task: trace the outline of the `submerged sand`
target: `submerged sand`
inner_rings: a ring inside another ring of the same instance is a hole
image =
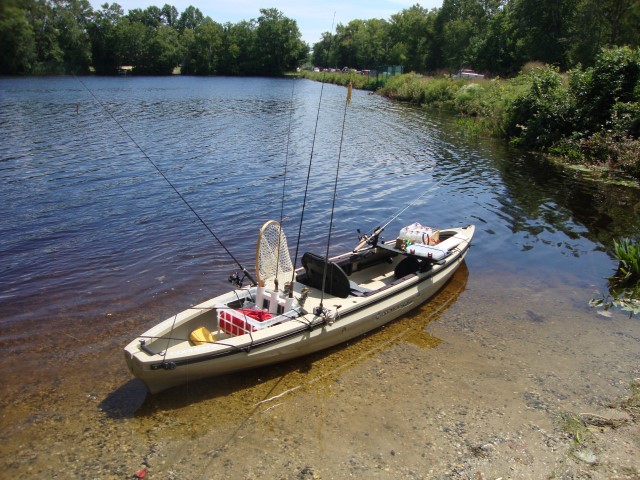
[[[608,318],[587,307],[592,289],[576,279],[544,280],[504,273],[469,274],[464,266],[435,300],[398,321],[351,344],[297,361],[236,376],[189,384],[146,399],[143,386],[127,373],[121,351],[135,325],[123,316],[89,338],[71,330],[60,337],[60,343],[4,359],[0,469],[2,478],[135,478],[136,473],[152,479],[340,479],[344,478],[417,479],[640,479],[640,429],[636,410],[620,403],[631,396],[631,383],[640,380],[640,320],[617,313]]]

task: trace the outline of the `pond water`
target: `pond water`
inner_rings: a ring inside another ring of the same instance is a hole
[[[354,403],[366,397],[370,382],[359,383],[335,367],[385,362],[391,371],[408,340],[427,353],[441,351],[440,341],[423,332],[427,323],[448,314],[458,319],[484,310],[495,315],[493,325],[506,343],[514,320],[518,328],[548,317],[547,306],[559,304],[553,330],[573,339],[577,316],[599,325],[596,335],[616,335],[620,328],[638,328],[635,319],[608,329],[587,305],[595,290],[603,291],[616,264],[606,252],[614,239],[640,234],[640,191],[596,182],[495,141],[466,135],[453,117],[403,105],[356,90],[345,113],[345,88],[302,80],[250,78],[52,78],[0,78],[0,331],[2,392],[2,470],[19,476],[34,472],[115,479],[132,474],[133,466],[146,465],[162,479],[194,472],[206,479],[204,466],[229,461],[221,451],[203,448],[205,463],[194,460],[186,470],[167,466],[169,450],[234,430],[256,421],[284,446],[294,425],[254,416],[256,400],[303,386],[316,406],[331,396],[325,380],[350,383]],[[357,244],[357,230],[370,231],[428,190],[433,189],[387,226],[387,238],[414,221],[439,227],[476,223],[476,236],[465,267],[434,301],[372,336],[314,357],[203,386],[190,385],[161,397],[145,399],[144,387],[129,376],[120,351],[129,340],[163,318],[228,289],[227,276],[239,268],[219,244],[220,240],[241,265],[253,270],[257,232],[265,221],[283,216],[290,247],[295,243],[308,172],[310,180],[299,251],[325,251],[338,161],[338,185],[330,252],[336,254]],[[339,422],[325,430],[328,444],[340,429],[357,428],[348,408]],[[638,354],[627,346],[627,356],[620,360],[619,377],[631,376]],[[225,475],[251,477],[239,459]],[[194,412],[215,420],[214,425],[193,422]],[[402,375],[392,381],[401,390],[410,377]],[[183,199],[214,232],[211,236]],[[269,473],[289,479],[283,468]],[[514,285],[522,287],[517,296],[507,290]],[[290,478],[302,478],[304,464]],[[253,448],[269,451],[268,441]],[[82,450],[78,438],[92,445]],[[185,465],[187,455],[172,460]]]

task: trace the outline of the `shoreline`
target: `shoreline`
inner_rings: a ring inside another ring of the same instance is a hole
[[[150,478],[289,478],[293,479],[374,478],[531,478],[635,479],[640,473],[638,416],[626,416],[608,406],[628,399],[630,381],[640,377],[640,322],[620,314],[604,317],[586,307],[587,288],[563,279],[544,281],[512,274],[466,272],[466,268],[430,303],[380,330],[341,347],[300,360],[235,376],[196,382],[147,399],[143,385],[129,376],[120,353],[130,322],[115,320],[113,333],[102,333],[95,347],[72,353],[38,353],[50,359],[66,359],[56,375],[14,373],[29,386],[21,386],[8,377],[4,385],[2,466],[7,476],[18,476],[124,478],[146,468]],[[561,418],[586,413],[620,422],[614,427],[588,425],[589,438],[583,435],[585,458],[575,457],[575,436],[560,424]]]

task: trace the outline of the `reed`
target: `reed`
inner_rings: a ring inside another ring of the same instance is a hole
[[[619,241],[614,241],[613,252],[619,263],[616,273],[609,278],[609,292],[606,294],[601,294],[597,292],[597,296],[590,300],[590,306],[597,308],[602,308],[606,311],[612,308],[618,308],[623,311],[628,312],[630,316],[636,315],[640,315],[640,244],[627,239],[622,239]]]
[[[623,239],[619,241],[614,241],[613,253],[619,262],[618,269],[613,278],[619,286],[630,287],[636,287],[640,280],[640,243],[633,242],[628,239]]]

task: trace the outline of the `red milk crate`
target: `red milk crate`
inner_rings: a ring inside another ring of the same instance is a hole
[[[248,309],[242,309],[238,310],[232,309],[223,305],[217,305],[218,324],[221,330],[230,335],[241,335],[268,327],[274,324],[279,323],[279,319],[271,314],[262,310]]]

